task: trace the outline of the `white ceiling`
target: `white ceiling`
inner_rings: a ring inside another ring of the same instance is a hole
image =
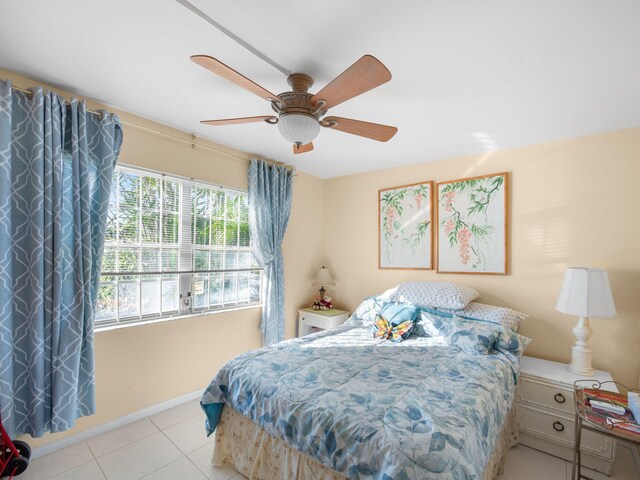
[[[198,9],[288,70],[307,73],[315,79],[314,93],[367,52],[379,58],[393,73],[391,82],[332,109],[329,114],[398,126],[399,132],[386,144],[324,128],[314,143],[315,151],[294,157],[275,127],[264,123],[218,127],[201,126],[198,120],[273,114],[268,102],[210,73],[188,60],[191,54],[206,54],[216,57],[276,94],[289,89],[283,74],[243,48],[173,0],[0,0],[0,68],[11,70],[221,143],[295,165],[298,169],[325,178],[407,164],[416,163],[640,125],[640,2],[636,0],[482,0],[326,0],[322,1],[278,0],[191,1]]]

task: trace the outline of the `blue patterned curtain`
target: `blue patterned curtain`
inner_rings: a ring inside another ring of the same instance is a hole
[[[87,112],[85,105],[74,100],[68,106],[62,97],[36,88],[31,96],[12,91],[10,82],[0,81],[0,410],[3,424],[11,435],[26,433],[38,437],[49,431],[58,432],[72,427],[78,417],[95,413],[94,384],[93,324],[112,175],[122,140],[122,133],[117,116],[102,112],[102,118]]]
[[[248,176],[248,198],[251,235],[254,248],[254,255],[263,268],[264,294],[261,328],[265,346],[284,340],[284,265],[281,245],[284,237],[290,215],[293,181],[293,171],[283,166],[278,166],[259,160],[251,159]]]

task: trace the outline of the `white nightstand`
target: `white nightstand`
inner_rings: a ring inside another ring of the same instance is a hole
[[[299,310],[298,330],[298,337],[304,336],[314,332],[324,330],[338,326],[344,323],[349,318],[349,313],[346,311],[336,309],[324,310],[314,310],[311,308],[307,308]]]
[[[573,384],[575,380],[595,379],[603,382],[613,380],[609,372],[597,371],[593,377],[580,376],[569,372],[566,364],[524,356],[521,360],[520,376],[516,398],[516,407],[519,430],[520,443],[569,461],[573,461],[573,453],[575,418]],[[583,432],[582,441],[582,465],[607,474],[611,474],[615,456],[615,442],[610,438],[590,432]]]

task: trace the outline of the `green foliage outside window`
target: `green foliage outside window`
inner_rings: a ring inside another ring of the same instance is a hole
[[[106,239],[102,265],[102,272],[132,272],[132,275],[102,276],[98,294],[96,321],[111,321],[124,316],[137,317],[178,310],[179,277],[169,273],[179,271],[181,221],[186,214],[189,218],[181,226],[192,225],[183,235],[188,235],[192,249],[192,265],[181,270],[198,270],[249,268],[251,264],[247,195],[241,193],[119,167],[114,174],[106,230]],[[216,304],[229,304],[259,300],[259,272],[222,273],[193,276],[191,289],[198,301],[194,307],[207,308]],[[191,190],[191,212],[185,212],[183,197],[185,187]],[[142,276],[140,272],[161,272],[168,274]]]

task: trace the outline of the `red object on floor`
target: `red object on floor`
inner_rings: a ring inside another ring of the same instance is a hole
[[[23,473],[28,466],[31,450],[27,443],[20,441],[12,441],[4,428],[0,416],[0,478],[4,478],[8,477],[10,480],[16,475]]]

